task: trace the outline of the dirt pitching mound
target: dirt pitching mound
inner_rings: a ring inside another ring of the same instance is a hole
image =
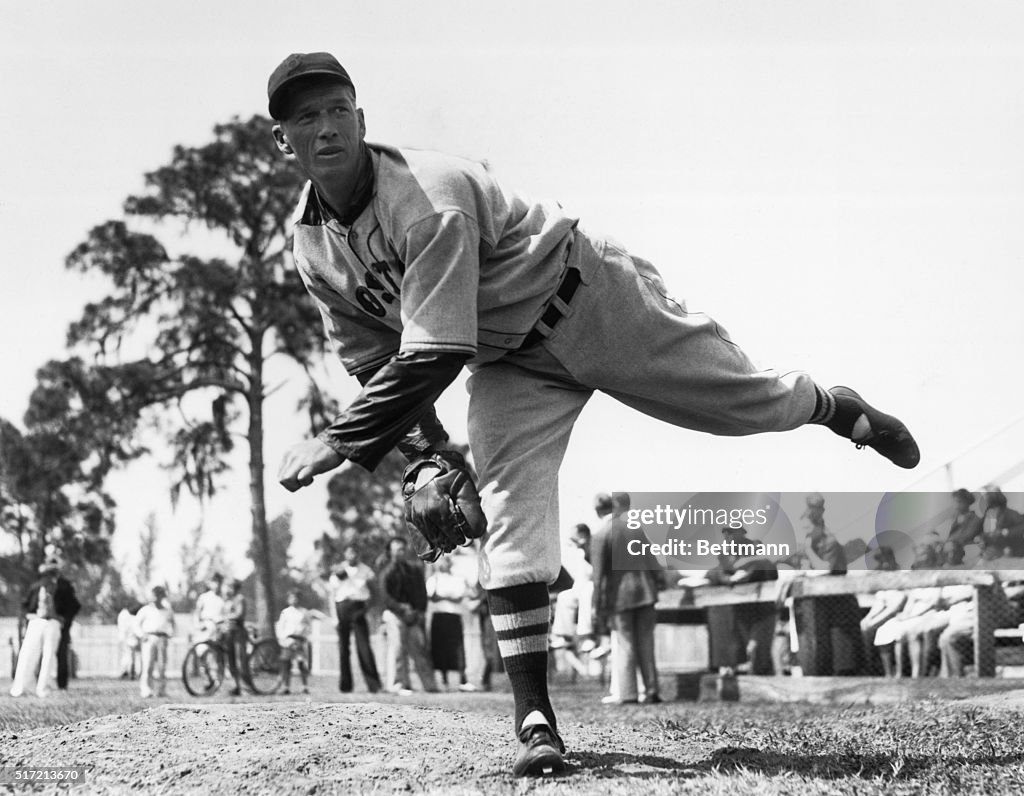
[[[314,704],[293,702],[270,705],[250,704],[181,705],[169,704],[132,714],[100,717],[60,727],[24,731],[3,737],[3,762],[8,765],[87,765],[87,787],[72,793],[251,794],[306,794],[392,792],[441,793],[520,793],[553,782],[515,780],[510,774],[514,748],[509,717],[394,704]],[[590,749],[627,744],[646,746],[642,733],[625,740],[622,731],[573,724],[572,740]],[[595,786],[601,763],[593,753],[576,756],[569,754],[570,775],[557,781],[573,790]]]

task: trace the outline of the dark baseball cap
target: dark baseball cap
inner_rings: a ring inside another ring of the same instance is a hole
[[[285,89],[299,79],[314,76],[332,77],[354,88],[354,84],[347,72],[332,54],[324,52],[315,53],[292,53],[272,73],[268,82],[268,108],[271,117],[280,121],[283,110],[282,106],[287,94]]]

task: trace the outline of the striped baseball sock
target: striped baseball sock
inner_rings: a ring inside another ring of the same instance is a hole
[[[533,711],[540,711],[548,721],[552,729],[557,732],[554,714],[548,695],[547,676],[548,660],[547,655],[550,611],[547,585],[542,582],[488,590],[488,603],[501,657],[510,681],[515,703],[515,730],[518,735],[524,718]]]
[[[829,391],[815,384],[816,396],[816,404],[812,415],[807,423],[827,425],[833,420],[836,410],[836,400]]]
[[[808,422],[824,425],[838,435],[848,439],[858,439],[869,432],[871,428],[869,423],[860,403],[848,397],[844,396],[837,398],[829,391],[816,384],[816,405],[812,416]]]

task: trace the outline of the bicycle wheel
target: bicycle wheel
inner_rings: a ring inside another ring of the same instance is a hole
[[[188,693],[194,696],[210,696],[218,690],[223,680],[225,665],[223,651],[216,645],[207,642],[203,642],[192,646],[189,650],[183,663],[182,672],[182,679]]]
[[[281,653],[279,645],[275,639],[268,638],[259,641],[255,644],[248,657],[248,665],[251,687],[256,694],[274,694],[281,685]]]

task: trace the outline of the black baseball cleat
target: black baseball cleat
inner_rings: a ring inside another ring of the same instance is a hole
[[[858,419],[850,438],[859,450],[868,446],[898,466],[907,469],[911,469],[917,466],[920,460],[919,448],[911,433],[901,421],[876,409],[866,402],[856,391],[844,386],[836,386],[829,391],[838,403],[852,401],[866,420],[868,428],[864,430],[857,427],[863,425]]]
[[[534,776],[542,776],[559,773],[565,770],[563,755],[565,748],[559,736],[547,724],[535,724],[522,729],[519,734],[520,751],[513,767],[513,775],[517,777]]]

